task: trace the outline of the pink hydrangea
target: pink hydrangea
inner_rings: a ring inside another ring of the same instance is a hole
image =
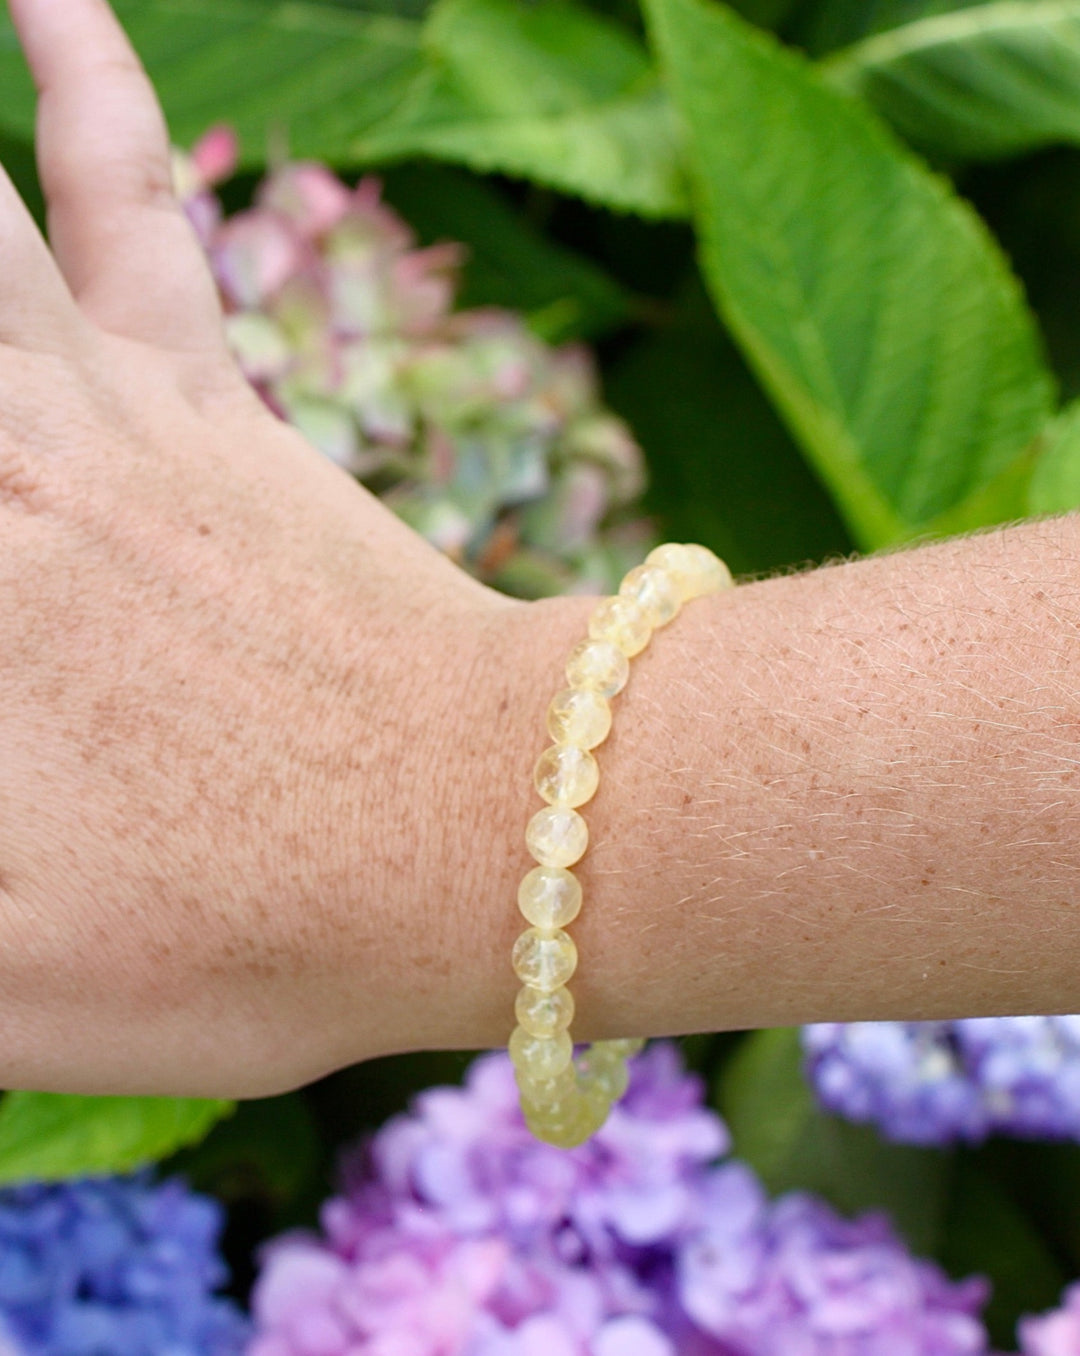
[[[675,1046],[658,1043],[635,1060],[629,1092],[593,1141],[568,1152],[534,1141],[521,1120],[510,1061],[500,1052],[475,1061],[462,1086],[429,1089],[347,1161],[341,1193],[323,1207],[321,1235],[290,1234],[269,1245],[252,1301],[257,1333],[248,1356],[987,1356],[986,1336],[976,1314],[987,1294],[981,1280],[953,1284],[933,1264],[912,1258],[881,1215],[845,1222],[822,1202],[796,1194],[771,1203],[745,1164],[717,1161],[729,1148],[727,1132],[717,1115],[703,1106],[700,1081],[683,1070]]]

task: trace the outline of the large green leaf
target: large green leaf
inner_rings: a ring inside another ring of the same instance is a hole
[[[1061,512],[1080,508],[1080,400],[1068,404],[1044,431],[1041,454],[1037,458],[1029,489],[1029,511],[1036,514]]]
[[[243,165],[255,165],[282,151],[347,165],[427,156],[527,178],[607,206],[657,217],[684,215],[687,208],[674,117],[641,46],[625,27],[564,0],[440,0],[423,29],[413,20],[303,0],[114,0],[117,9],[158,90],[176,143],[188,144],[213,122],[230,122],[240,133]],[[33,129],[34,93],[7,15],[0,17],[0,133],[29,139]]]
[[[797,1027],[758,1031],[748,1036],[722,1071],[717,1091],[718,1106],[732,1133],[734,1153],[750,1164],[773,1194],[796,1189],[818,1192],[849,1215],[872,1209],[888,1209],[913,1249],[932,1252],[939,1244],[950,1173],[950,1157],[941,1151],[887,1143],[870,1126],[856,1125],[821,1112],[803,1075],[800,1036]]]
[[[424,29],[429,65],[413,83],[407,103],[357,143],[365,160],[424,155],[460,162],[482,172],[497,171],[526,178],[612,208],[654,216],[683,215],[686,203],[673,115],[642,48],[624,28],[565,0],[439,0]]]
[[[352,160],[359,135],[392,113],[421,67],[418,24],[403,19],[359,13],[296,0],[267,4],[252,0],[115,0],[115,7],[158,88],[175,142],[186,145],[214,122],[230,122],[240,133],[243,162],[251,165],[265,160],[271,149],[336,161]],[[6,12],[0,18],[0,131],[25,136],[32,134],[34,107],[32,88]]]
[[[1050,143],[1080,143],[1080,0],[1047,0],[1041,3],[1001,0],[947,14],[929,17],[866,39],[832,57],[823,67],[831,82],[871,103],[909,141],[938,155],[966,159],[986,159],[1024,152]]]
[[[666,539],[699,541],[712,547],[737,575],[765,572],[849,552],[853,547],[832,505],[717,320],[698,277],[681,290],[664,320],[605,369],[606,394],[618,412],[628,419],[644,449],[650,471],[646,507],[658,519],[658,532]]]
[[[913,22],[928,15],[950,12],[982,3],[986,0],[818,0],[799,9],[793,27],[793,35],[803,47],[816,55],[857,42],[873,34]]]
[[[202,1138],[213,1124],[232,1111],[233,1103],[221,1100],[117,1097],[88,1097],[17,1091],[7,1093],[0,1105],[0,1185],[29,1180],[51,1181],[79,1176],[124,1172],[166,1156]]]
[[[859,544],[867,549],[1016,516],[1023,511],[1028,445],[1047,417],[1053,392],[1032,317],[1001,253],[976,215],[855,102],[827,87],[805,61],[721,7],[698,0],[645,0],[674,101],[685,121],[704,265],[719,310],[830,492]]]

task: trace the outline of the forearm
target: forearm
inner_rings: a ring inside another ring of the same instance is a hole
[[[586,903],[572,929],[582,960],[574,980],[579,1038],[763,1026],[829,1019],[919,1018],[1080,1010],[1080,519],[1071,516],[757,583],[691,604],[632,664],[630,684],[616,700],[613,733],[599,751],[601,790],[584,809],[592,844],[578,868]],[[457,782],[465,848],[460,859],[451,834],[446,906],[463,929],[442,1026],[450,1043],[495,1044],[508,1034],[515,983],[507,957],[520,923],[515,904],[516,882],[531,863],[523,848],[523,825],[537,805],[530,767],[544,745],[543,711],[561,682],[562,658],[584,631],[590,600],[562,599],[507,610],[495,628],[475,710],[477,759],[465,752]]]

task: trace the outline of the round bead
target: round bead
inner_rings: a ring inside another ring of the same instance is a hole
[[[553,745],[542,753],[534,768],[534,786],[541,797],[550,804],[571,807],[580,806],[592,798],[599,784],[599,767],[591,753],[574,745]]]
[[[547,731],[556,744],[572,744],[585,749],[592,749],[604,741],[610,731],[612,718],[610,706],[606,698],[591,689],[568,688],[559,692],[549,706],[547,716]]]
[[[573,1046],[569,1033],[564,1030],[550,1037],[537,1037],[518,1025],[509,1040],[509,1051],[512,1062],[530,1081],[555,1078],[571,1065]]]
[[[683,548],[686,553],[692,569],[690,597],[706,596],[733,586],[732,575],[724,562],[706,547],[695,544],[686,544]]]
[[[613,1042],[599,1042],[590,1047],[582,1059],[583,1077],[587,1086],[597,1086],[611,1102],[619,1101],[629,1085],[629,1072],[625,1056],[612,1048]]]
[[[523,984],[549,993],[561,987],[571,978],[577,965],[577,949],[571,937],[561,930],[549,932],[531,928],[520,934],[513,948],[512,957],[513,969]]]
[[[677,614],[682,604],[682,592],[673,575],[656,564],[643,564],[629,571],[620,585],[619,595],[638,601],[653,628],[663,626]]]
[[[537,1117],[537,1135],[546,1142],[560,1148],[569,1149],[577,1147],[585,1142],[602,1127],[610,1111],[610,1103],[599,1087],[594,1086],[585,1089],[574,1102],[567,1118],[553,1122],[541,1117]],[[531,1128],[532,1122],[527,1120]]]
[[[631,1058],[637,1054],[644,1048],[646,1041],[642,1038],[622,1038],[597,1043],[592,1049],[608,1049],[612,1054],[625,1059]]]
[[[576,877],[564,868],[538,866],[528,872],[519,884],[518,899],[520,910],[529,923],[542,930],[549,931],[565,927],[577,917],[582,904],[582,888]]]
[[[646,557],[645,564],[657,566],[667,571],[674,578],[684,602],[693,596],[693,583],[698,571],[693,556],[687,546],[675,543],[666,543],[653,549]]]
[[[561,1073],[550,1079],[538,1079],[518,1065],[513,1066],[515,1080],[523,1103],[536,1108],[542,1107],[552,1113],[567,1113],[572,1101],[580,1096],[579,1079],[576,1067],[571,1063]]]
[[[534,814],[527,825],[525,838],[527,849],[536,861],[543,866],[570,867],[584,855],[588,841],[588,831],[584,818],[573,809],[561,806],[547,806]]]
[[[569,1028],[574,1014],[574,1001],[568,989],[561,987],[549,993],[543,992],[525,985],[519,991],[515,1004],[515,1016],[520,1027],[537,1037],[550,1037]]]
[[[599,641],[588,639],[579,643],[570,654],[565,671],[567,680],[571,687],[593,690],[605,697],[614,696],[624,688],[629,676],[629,661],[620,649],[609,641]]]
[[[632,657],[646,648],[652,635],[653,626],[644,607],[632,597],[616,596],[606,599],[596,607],[590,618],[588,629],[591,639],[610,641],[628,657]]]

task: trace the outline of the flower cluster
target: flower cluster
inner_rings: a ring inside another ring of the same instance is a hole
[[[978,1142],[995,1133],[1046,1139],[1080,1139],[1080,1016],[967,1019],[953,1022],[817,1024],[802,1029],[806,1073],[823,1107],[850,1120],[872,1122],[889,1140],[940,1146],[955,1141]]]
[[[581,347],[552,348],[532,334],[519,316],[499,309],[451,310],[464,251],[453,243],[418,249],[410,229],[381,199],[379,182],[367,177],[353,190],[318,163],[287,162],[261,182],[252,208],[226,219],[211,186],[232,171],[235,143],[227,129],[216,129],[174,163],[177,186],[218,281],[231,345],[247,377],[271,407],[338,463],[357,475],[411,526],[485,582],[523,596],[606,591],[653,545],[650,524],[627,515],[645,485],[641,453],[625,425],[602,406],[589,354]]]
[[[729,1146],[721,1119],[702,1106],[700,1082],[682,1070],[675,1047],[661,1043],[635,1060],[629,1091],[594,1140],[569,1152],[533,1140],[521,1121],[511,1063],[502,1052],[476,1060],[462,1088],[434,1088],[420,1095],[412,1112],[388,1123],[345,1167],[342,1193],[324,1205],[321,1236],[287,1235],[268,1245],[253,1298],[256,1333],[247,1356],[342,1356],[355,1352],[417,1356],[785,1356],[983,1356],[989,1348],[978,1314],[988,1289],[980,1278],[953,1284],[933,1264],[911,1258],[882,1215],[845,1222],[820,1200],[796,1193],[771,1203],[751,1170],[735,1160],[717,1161]]]
[[[217,1246],[222,1224],[222,1207],[176,1180],[154,1183],[145,1173],[133,1177],[97,1179],[51,1185],[26,1185],[0,1191],[0,1356],[239,1356],[248,1335],[248,1322],[231,1302],[213,1293],[227,1277]]]
[[[1022,1356],[1075,1356],[1080,1350],[1080,1283],[1075,1283],[1066,1290],[1063,1307],[1046,1314],[1022,1318],[1017,1326]]]

